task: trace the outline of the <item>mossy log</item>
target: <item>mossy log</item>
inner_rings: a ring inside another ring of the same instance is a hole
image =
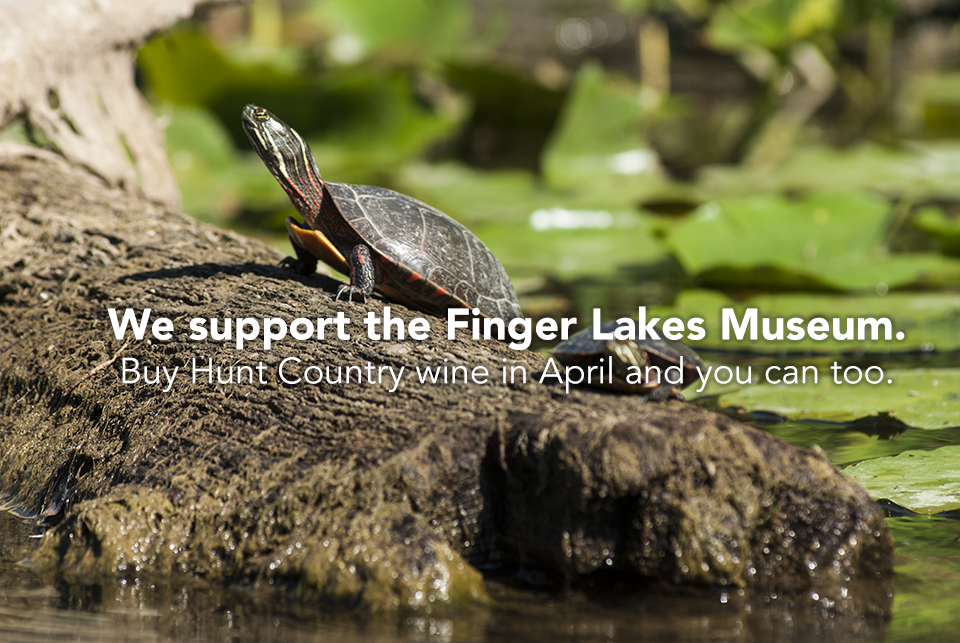
[[[880,613],[888,610],[893,545],[881,510],[860,487],[837,471],[820,453],[802,450],[724,416],[680,402],[652,403],[638,397],[528,383],[498,384],[504,364],[540,372],[544,359],[496,341],[446,340],[441,319],[425,341],[369,341],[360,320],[371,310],[380,316],[387,302],[375,296],[364,303],[333,300],[338,283],[326,276],[301,277],[277,265],[282,256],[260,242],[204,225],[116,189],[48,154],[8,145],[0,151],[0,485],[7,506],[35,516],[47,527],[30,561],[36,569],[86,575],[191,574],[217,583],[280,583],[303,600],[378,610],[466,607],[486,601],[482,569],[527,570],[526,578],[558,579],[569,584],[610,569],[621,578],[760,592],[795,592],[820,609]],[[195,318],[327,318],[340,311],[352,319],[350,340],[255,342],[238,351],[233,342],[189,339],[188,322]],[[405,366],[402,384],[282,384],[276,367],[290,356],[315,365]],[[108,311],[144,310],[172,320],[176,330],[170,340],[116,338]],[[412,369],[445,364],[488,367],[491,384],[420,384]],[[209,363],[222,367],[264,364],[264,383],[191,381],[190,370]],[[171,384],[123,383],[125,359],[181,372]],[[408,321],[423,314],[390,304],[394,314]]]

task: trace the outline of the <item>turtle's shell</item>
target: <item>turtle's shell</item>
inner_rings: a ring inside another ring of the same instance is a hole
[[[698,379],[697,367],[703,367],[703,363],[693,350],[681,342],[663,337],[659,339],[648,338],[641,340],[597,340],[593,338],[593,330],[591,326],[580,331],[549,352],[563,365],[588,367],[601,365],[600,359],[613,359],[614,382],[608,383],[608,387],[630,392],[648,393],[657,389],[684,388]],[[642,381],[638,384],[630,384],[625,380],[631,366],[639,367],[642,374],[647,366],[658,366],[662,372],[669,366],[681,366],[682,382],[673,386],[661,378],[661,383]],[[619,326],[618,321],[608,321],[601,326],[602,332],[611,332]]]
[[[425,311],[441,315],[451,307],[478,308],[482,315],[510,320],[522,315],[512,283],[500,263],[483,243],[464,226],[439,210],[408,196],[384,188],[324,181],[320,216],[307,218],[306,223],[326,236],[345,258],[360,241],[370,247],[379,267],[381,281],[377,289],[404,300]]]

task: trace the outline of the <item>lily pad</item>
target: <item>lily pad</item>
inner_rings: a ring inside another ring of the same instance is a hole
[[[777,195],[742,197],[706,203],[696,210],[695,214],[668,230],[668,242],[684,268],[708,285],[724,288],[769,290],[872,291],[881,286],[888,289],[933,281],[954,280],[960,284],[960,261],[933,255],[915,254],[890,254],[885,250],[884,237],[890,207],[885,199],[863,192],[816,193],[796,202]]]
[[[904,148],[889,148],[870,143],[863,143],[842,150],[823,146],[798,146],[781,165],[767,169],[746,171],[738,167],[716,166],[705,168],[699,173],[700,185],[718,198],[751,195],[760,192],[785,192],[869,190],[892,197],[906,195],[912,199],[960,199],[960,142],[953,140],[913,142]]]
[[[634,81],[607,73],[597,63],[587,62],[581,68],[565,104],[555,132],[542,156],[543,172],[549,184],[582,190],[592,188],[617,194],[626,202],[636,202],[643,193],[645,185],[660,174],[657,156],[647,143],[645,135],[644,107],[642,103],[640,86]]]
[[[794,419],[821,419],[845,421],[886,413],[913,427],[932,429],[960,425],[960,371],[953,369],[882,370],[875,366],[866,374],[863,367],[854,366],[845,374],[853,381],[856,377],[855,368],[859,368],[863,376],[880,383],[835,384],[834,377],[844,381],[844,369],[848,368],[847,360],[840,360],[840,369],[836,373],[831,370],[817,374],[817,381],[813,381],[813,371],[809,371],[807,383],[790,385],[765,383],[746,387],[721,396],[720,405],[742,407],[750,410],[774,412]],[[783,369],[769,372],[770,378],[785,379],[786,373]],[[768,367],[759,367],[754,374],[763,380]]]
[[[913,221],[914,226],[940,243],[945,253],[951,255],[960,256],[960,218],[948,218],[940,208],[935,206],[928,206],[921,209],[916,215]]]
[[[932,513],[960,509],[960,479],[957,475],[957,463],[960,459],[960,446],[946,446],[932,451],[907,451],[895,456],[868,460],[846,468],[843,472],[859,482],[873,497],[887,499],[921,513]]]
[[[895,421],[881,416],[859,420],[851,423],[787,421],[779,424],[763,426],[764,430],[794,445],[807,448],[817,445],[823,450],[834,465],[841,467],[872,459],[895,456],[907,450],[931,449],[948,445],[960,445],[960,427],[949,427],[941,429],[923,429],[911,428],[904,425],[894,426]]]
[[[531,172],[518,170],[483,171],[452,163],[435,164],[411,163],[398,169],[395,188],[430,204],[469,226],[502,221],[511,222],[525,221],[534,210],[562,202],[560,197],[537,185]]]
[[[586,182],[575,190],[554,188],[545,185],[530,172],[523,170],[480,170],[455,163],[431,163],[411,162],[397,169],[392,187],[431,204],[468,225],[497,222],[527,222],[534,211],[541,210],[563,209],[576,212],[584,211],[635,212],[635,202],[620,193]],[[663,183],[657,190],[651,184],[649,194],[657,196],[668,193]]]

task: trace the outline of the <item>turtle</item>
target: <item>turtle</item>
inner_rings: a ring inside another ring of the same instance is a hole
[[[242,126],[255,151],[290,198],[305,223],[288,216],[286,227],[297,257],[284,262],[304,276],[314,273],[319,259],[351,278],[338,290],[337,299],[346,294],[349,301],[357,293],[363,300],[375,290],[398,302],[427,313],[442,316],[451,308],[466,308],[480,316],[510,320],[522,316],[514,287],[502,265],[484,244],[463,225],[433,207],[411,197],[380,187],[336,183],[322,178],[310,148],[300,135],[269,111],[249,103],[242,111]]]
[[[664,337],[657,339],[650,337],[640,340],[619,339],[597,340],[593,338],[593,328],[589,327],[578,332],[549,351],[560,364],[579,367],[601,366],[605,374],[612,359],[612,381],[590,384],[628,393],[638,393],[657,400],[672,399],[684,399],[680,391],[698,379],[697,369],[704,366],[698,355],[682,342]],[[681,380],[677,385],[666,382],[665,369],[672,366],[680,367]],[[647,381],[646,376],[648,366],[659,367],[661,381]],[[621,324],[617,321],[609,321],[602,324],[600,330],[609,334]]]

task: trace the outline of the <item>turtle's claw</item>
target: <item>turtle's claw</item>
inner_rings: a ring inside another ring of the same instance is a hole
[[[342,294],[347,293],[348,297],[347,300],[352,302],[352,298],[354,294],[360,295],[362,299],[361,299],[365,304],[366,298],[366,293],[364,293],[362,289],[350,285],[344,284],[339,289],[337,293],[336,300],[339,301]]]

